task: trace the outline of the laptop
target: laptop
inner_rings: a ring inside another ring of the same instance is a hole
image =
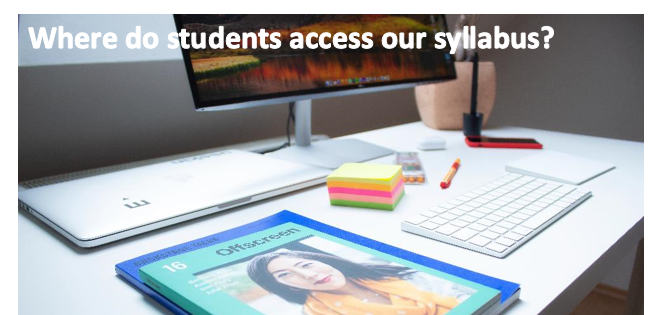
[[[18,192],[19,206],[38,218],[80,247],[93,247],[170,225],[264,199],[323,183],[331,170],[292,162],[245,151],[233,150],[224,150],[196,156],[145,166],[24,190]]]

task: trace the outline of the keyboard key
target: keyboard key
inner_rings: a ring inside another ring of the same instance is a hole
[[[465,215],[461,217],[460,218],[460,219],[467,222],[472,223],[478,220],[478,218],[472,216],[468,214],[469,215]]]
[[[508,232],[502,236],[512,239],[516,241],[520,241],[523,237],[524,236],[513,232]]]
[[[465,193],[463,196],[467,197],[471,199],[473,199],[479,196],[479,195],[473,192],[467,192],[469,193]]]
[[[485,247],[493,251],[500,253],[506,250],[508,247],[502,245],[494,242],[491,242]]]
[[[519,212],[517,213],[515,213],[511,215],[512,217],[517,218],[522,220],[526,220],[529,219],[530,216],[525,214],[523,214]]]
[[[532,203],[532,202],[524,200],[523,198],[517,200],[512,203],[514,204],[518,204],[523,206],[523,207],[528,205]]]
[[[512,213],[504,212],[506,211],[497,210],[499,211],[494,211],[492,214],[499,216],[503,218],[509,217],[508,216]]]
[[[418,225],[421,227],[430,230],[435,230],[439,225],[428,221]]]
[[[493,209],[485,207],[480,207],[482,208],[478,208],[477,210],[483,213],[488,214],[489,214],[496,210],[494,209]]]
[[[493,183],[490,183],[481,187],[485,188],[483,189],[493,190],[501,186],[502,185],[498,185]]]
[[[439,207],[447,209],[452,209],[457,206],[450,203],[443,203],[445,204],[441,204]]]
[[[515,241],[512,240],[508,238],[502,237],[501,237],[497,239],[496,238],[495,242],[506,246],[509,247],[515,244]]]
[[[507,229],[511,229],[517,225],[515,225],[505,221],[501,221],[496,224],[496,226],[500,226]]]
[[[467,227],[477,231],[481,232],[487,229],[488,227],[484,225],[478,223],[474,223],[470,225]]]
[[[530,203],[535,201],[537,199],[535,198],[534,198],[528,195],[521,197],[520,200],[525,201]]]
[[[502,197],[501,197],[497,200],[502,201],[508,203],[513,202],[511,201],[516,200],[510,197],[504,196]]]
[[[507,218],[504,221],[517,225],[522,223],[524,221],[522,220],[511,216]]]
[[[503,217],[493,214],[491,214],[487,216],[484,218],[491,220],[495,222],[498,222],[504,219]]]
[[[507,232],[507,231],[508,230],[501,227],[497,226],[493,226],[489,228],[489,231],[492,231],[499,234],[503,234]]]
[[[481,188],[479,188],[472,191],[472,192],[479,195],[485,194],[487,191]]]
[[[470,229],[463,229],[461,230],[456,232],[451,235],[451,237],[461,240],[465,241],[471,238],[476,235],[477,235],[478,232],[474,230]]]
[[[537,213],[534,211],[532,211],[528,209],[523,209],[518,212],[520,213],[532,216],[533,215]]]
[[[540,211],[544,208],[540,207],[534,205],[530,205],[525,208],[528,210],[530,210],[536,212]]]
[[[491,226],[495,224],[496,222],[483,218],[479,220],[476,222],[487,226]]]
[[[420,215],[430,218],[432,218],[438,215],[438,214],[432,211],[425,211],[421,213],[420,214]]]
[[[488,214],[478,211],[473,211],[469,213],[471,214],[469,215],[475,216],[473,217],[481,218],[487,215]]]
[[[558,189],[556,190],[555,190],[549,194],[548,195],[548,196],[555,197],[562,197],[567,194],[559,191],[561,190]]]
[[[535,191],[526,195],[525,197],[533,198],[535,200],[545,195],[541,193],[537,191]]]
[[[420,215],[416,215],[404,220],[407,222],[412,224],[417,225],[427,220],[429,218]]]
[[[456,209],[459,210],[468,212],[473,210],[476,208],[474,207],[466,205],[468,204],[464,204],[462,205],[457,207]]]
[[[450,224],[446,224],[436,229],[435,232],[440,233],[446,235],[450,235],[455,232],[459,230],[460,228],[456,226]]]
[[[483,198],[484,197],[480,197],[478,198],[473,200],[473,201],[481,204],[485,204],[489,202],[490,200]]]
[[[533,230],[530,229],[522,226],[517,226],[510,230],[513,232],[523,235],[527,235],[533,231]]]
[[[546,195],[546,196],[538,200],[547,204],[550,204],[559,199],[559,197],[553,197],[549,195]]]
[[[498,210],[503,211],[510,213],[514,213],[518,211],[519,210],[508,206],[504,206],[506,207],[503,207]]]
[[[501,195],[499,196],[501,196],[511,191],[511,189],[502,187],[501,187],[490,193]]]
[[[458,206],[462,204],[463,204],[463,202],[459,200],[454,199],[448,202],[449,203],[453,205]]]
[[[428,221],[439,225],[443,225],[449,222],[450,221],[443,218],[439,217],[437,217],[430,220]]]
[[[482,236],[478,235],[477,235],[468,240],[468,242],[478,246],[482,247],[488,244],[491,240]]]
[[[495,203],[498,201],[494,201],[485,205],[484,206],[484,207],[489,209],[496,210],[502,207],[502,205],[499,205]]]
[[[541,201],[537,201],[530,205],[532,206],[536,206],[541,208],[545,208],[545,207],[549,206],[549,203],[548,203]]]
[[[518,204],[514,202],[515,203],[512,203],[506,206],[512,208],[513,208],[517,210],[522,209],[524,206],[520,204]]]
[[[496,197],[496,198],[504,195],[504,193],[499,191],[499,189],[496,190],[491,192],[490,191],[489,195]]]
[[[461,200],[459,201],[465,202],[469,201],[473,198],[471,198],[464,196],[460,196],[455,199],[457,200]]]
[[[468,226],[469,224],[469,223],[459,219],[452,221],[449,223],[451,224],[462,228]]]
[[[456,219],[458,216],[451,214],[447,212],[448,213],[444,213],[440,215],[440,217],[451,221],[452,220]]]
[[[534,216],[527,220],[523,223],[521,225],[528,228],[532,229],[536,229],[552,218],[559,213],[565,209],[554,205],[548,207]]]
[[[483,231],[483,232],[479,234],[482,236],[491,239],[495,239],[499,237],[500,237],[500,235],[491,231]]]
[[[445,212],[448,211],[447,209],[438,207],[433,208],[429,209],[429,211],[436,212],[434,213],[441,214]]]
[[[493,200],[490,204],[496,205],[498,206],[497,209],[501,208],[503,206],[507,206],[505,205],[509,202],[507,202],[497,199],[498,200]]]
[[[450,210],[449,209],[448,213],[458,216],[461,216],[466,214],[467,213],[466,211],[458,210],[458,208]]]
[[[489,194],[486,194],[480,197],[484,199],[485,199],[489,201],[492,201],[499,197],[500,196],[497,196],[491,193],[487,193]]]
[[[523,194],[515,192],[513,192],[508,194],[507,195],[507,196],[513,198],[513,199],[517,199],[523,196]]]
[[[477,208],[481,206],[483,204],[473,201],[471,201],[463,205],[469,206],[475,208]]]

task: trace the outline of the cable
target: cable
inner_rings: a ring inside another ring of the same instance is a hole
[[[286,131],[287,141],[281,146],[272,151],[276,151],[282,149],[286,147],[290,147],[291,145],[290,130],[290,125],[293,120],[294,125],[295,123],[295,113],[294,115],[295,102],[290,102],[289,105],[289,111],[287,119],[286,127]]]
[[[290,102],[289,105],[289,114],[287,120],[287,124],[286,128],[287,128],[286,132],[287,136],[287,146],[289,146],[291,145],[290,136],[290,124],[292,121],[295,125],[295,113],[294,115],[295,102]]]

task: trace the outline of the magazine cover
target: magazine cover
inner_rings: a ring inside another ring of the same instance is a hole
[[[140,278],[149,286],[189,312],[195,314],[306,314],[311,315],[342,314],[479,314],[500,301],[500,291],[468,280],[399,258],[292,222],[288,222],[211,246],[161,260],[139,269]]]

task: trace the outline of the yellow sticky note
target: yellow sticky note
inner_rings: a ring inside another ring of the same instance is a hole
[[[402,175],[402,167],[399,165],[375,164],[367,163],[347,163],[344,164],[327,177],[328,182],[336,181],[366,183],[383,184],[395,184]]]

